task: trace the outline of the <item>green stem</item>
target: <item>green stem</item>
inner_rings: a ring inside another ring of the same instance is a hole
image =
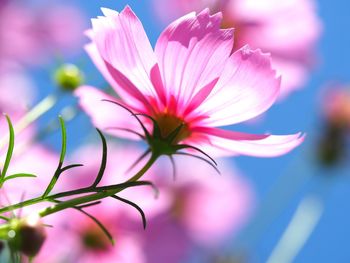
[[[44,217],[51,214],[55,213],[68,208],[74,207],[78,205],[89,203],[108,197],[112,196],[121,191],[127,187],[122,187],[115,189],[107,186],[103,191],[88,195],[76,198],[62,202],[47,208],[39,212],[40,217]],[[149,160],[142,169],[127,181],[124,183],[132,183],[138,181],[150,168],[155,162],[158,158],[158,156],[153,154]],[[93,189],[98,189],[97,187]],[[107,189],[110,188],[110,190]]]
[[[144,174],[155,162],[158,158],[160,156],[153,154],[152,154],[150,159],[149,160],[141,170],[127,181],[125,182],[134,182],[140,179]]]
[[[41,101],[24,116],[19,120],[15,126],[17,134],[23,130],[45,113],[53,107],[56,103],[58,99],[58,95],[56,94],[51,94],[46,97]]]
[[[80,197],[65,201],[52,206],[48,207],[44,209],[39,212],[40,217],[44,217],[51,214],[58,212],[65,209],[75,207],[75,206],[99,200],[110,196],[123,190],[125,188],[122,188],[118,189],[106,191],[105,191],[92,194]]]
[[[25,207],[36,204],[42,202],[47,201],[46,198],[38,197],[36,198],[35,198],[20,202],[16,204],[1,208],[0,211],[0,213],[4,213],[15,210],[20,208]]]
[[[267,261],[267,263],[280,263],[278,262],[290,263],[294,262],[299,253],[304,246],[318,224],[324,211],[324,207],[323,200],[319,197],[310,195],[306,197],[300,202],[289,223]]]
[[[56,194],[45,196],[38,197],[31,199],[12,205],[6,207],[0,208],[0,213],[4,213],[39,203],[44,202],[51,202],[56,199],[81,194],[94,193],[92,194],[68,200],[47,208],[38,213],[42,216],[45,216],[62,210],[70,207],[95,201],[111,196],[121,191],[130,186],[136,186],[137,184],[133,185],[130,183],[136,183],[148,170],[154,163],[158,157],[156,156],[152,156],[142,169],[131,178],[124,183],[128,185],[121,184],[98,187],[89,187],[63,192]]]

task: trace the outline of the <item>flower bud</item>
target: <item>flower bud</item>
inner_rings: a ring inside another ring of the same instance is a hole
[[[27,256],[32,257],[36,255],[40,250],[46,238],[46,233],[43,225],[40,221],[40,218],[37,216],[32,216],[19,220],[17,219],[12,223],[13,227],[8,233],[9,239],[9,245],[14,249],[22,253]]]
[[[329,123],[334,126],[338,126],[339,128],[348,129],[350,128],[350,91],[345,87],[334,87],[328,91],[325,97],[323,104],[323,110],[326,118]]]
[[[317,148],[318,153],[318,159],[323,165],[330,166],[336,165],[338,163],[343,160],[346,153],[346,146],[344,130],[336,126],[330,125],[326,127],[322,136],[319,141]]]
[[[67,91],[73,91],[83,83],[84,79],[83,73],[80,70],[76,65],[72,64],[63,64],[62,66],[57,69],[54,75],[54,79],[58,86],[64,90]]]

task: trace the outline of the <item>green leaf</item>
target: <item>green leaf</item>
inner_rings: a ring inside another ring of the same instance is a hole
[[[138,157],[134,163],[126,170],[126,173],[130,172],[134,167],[138,164],[150,153],[151,153],[151,149],[147,149],[142,155]]]
[[[205,156],[212,161],[215,166],[217,166],[217,163],[216,162],[212,157],[202,150],[194,146],[189,145],[185,144],[180,144],[176,145],[176,150],[186,149],[187,148],[195,150],[199,152]]]
[[[58,166],[50,182],[43,195],[43,197],[46,197],[51,191],[54,187],[59,177],[62,172],[62,167],[64,160],[66,152],[66,145],[67,141],[65,124],[63,119],[60,115],[59,118],[61,128],[62,138],[62,143],[60,157]]]
[[[184,152],[176,152],[175,155],[183,155],[188,156],[201,160],[205,162],[215,169],[215,171],[219,174],[221,174],[220,170],[211,162],[208,160],[200,156]]]
[[[0,215],[0,219],[7,221],[10,221],[11,219],[7,217],[3,216]]]
[[[62,168],[61,169],[61,173],[62,173],[67,170],[77,167],[81,167],[85,165],[81,164],[70,164],[72,165],[68,165]]]
[[[101,201],[94,201],[96,202],[87,203],[82,205],[76,206],[76,207],[81,209],[84,208],[100,204],[101,203],[103,202]]]
[[[157,198],[159,194],[159,190],[158,189],[152,182],[148,181],[128,181],[130,182],[119,183],[121,184],[103,186],[95,188],[94,190],[97,192],[112,190],[116,190],[116,191],[125,189],[131,187],[143,186],[147,186],[151,187],[154,192],[155,196],[155,198]]]
[[[105,226],[96,218],[92,215],[82,209],[83,207],[87,207],[93,205],[99,204],[101,202],[99,201],[95,202],[94,202],[83,205],[78,206],[74,206],[70,207],[73,208],[79,211],[87,216],[95,222],[100,228],[107,237],[113,246],[114,246],[115,242],[112,236]],[[56,199],[52,199],[54,200],[49,200],[52,202],[57,203],[61,203],[63,202]]]
[[[98,220],[97,218],[78,207],[72,207],[75,209],[79,211],[87,216],[95,222],[100,228],[107,237],[113,246],[114,246],[115,242],[112,235],[111,234],[103,224],[103,223]]]
[[[184,124],[182,123],[174,129],[167,137],[166,139],[169,143],[173,143],[173,142],[178,135],[181,130],[184,126]]]
[[[15,138],[13,126],[11,121],[8,115],[5,115],[8,124],[9,130],[9,143],[5,161],[0,178],[0,184],[1,186],[4,181],[4,179],[10,163],[12,157],[14,146],[14,136]]]
[[[145,138],[146,136],[147,140],[149,140],[151,136],[146,128],[140,119],[139,119],[137,114],[136,114],[131,110],[122,104],[118,102],[111,100],[105,99],[101,100],[104,101],[112,103],[126,110],[127,111],[137,120],[140,125],[142,129],[145,134]]]
[[[18,174],[13,174],[9,176],[8,176],[3,180],[5,181],[20,177],[37,177],[36,175],[27,173],[16,173]]]
[[[173,179],[175,182],[177,174],[176,164],[174,159],[172,155],[167,156],[169,157],[173,170]]]
[[[159,126],[156,120],[152,117],[146,114],[140,113],[136,114],[133,115],[135,116],[142,116],[147,118],[151,120],[153,124],[153,136],[157,138],[160,138],[161,136],[161,131]]]
[[[136,204],[131,201],[128,200],[120,197],[116,195],[115,195],[111,196],[111,197],[116,199],[129,205],[135,208],[140,214],[142,219],[143,227],[145,230],[147,223],[146,218],[144,213],[142,209]]]
[[[59,161],[62,165],[63,164],[66,152],[66,145],[67,141],[66,130],[64,120],[61,116],[59,116],[60,126],[61,126],[62,138],[62,143],[60,157]]]
[[[100,136],[102,143],[102,158],[100,168],[98,173],[94,182],[91,186],[92,187],[96,187],[101,180],[104,174],[107,162],[107,145],[106,140],[102,132],[98,129],[96,129]]]

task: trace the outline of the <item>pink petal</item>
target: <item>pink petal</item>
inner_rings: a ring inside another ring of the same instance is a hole
[[[225,174],[219,178],[213,177],[218,180],[210,180],[205,184],[194,185],[192,190],[187,197],[189,202],[185,216],[186,224],[191,234],[196,241],[208,246],[214,246],[226,239],[240,228],[247,219],[252,201],[250,190],[246,182],[238,177],[231,174]]]
[[[96,46],[94,43],[90,43],[85,46],[85,49],[88,54],[94,63],[95,65],[102,74],[103,76],[111,86],[118,94],[122,99],[123,101],[134,108],[136,108],[140,110],[138,111],[143,111],[144,107],[144,105],[138,100],[133,96],[124,90],[116,81],[107,68],[107,66],[105,62],[98,51]],[[91,32],[90,30],[89,35]]]
[[[213,128],[201,128],[200,131],[208,136],[211,143],[211,145],[205,143],[205,145],[198,145],[198,147],[212,155],[220,156],[241,155],[245,155],[261,157],[275,157],[287,153],[302,143],[305,136],[300,133],[289,135],[260,135],[248,134]]]
[[[233,41],[233,29],[228,29],[224,30],[220,29],[221,17],[220,13],[210,16],[208,9],[199,14],[191,13],[177,20],[168,26],[159,38],[156,44],[155,51],[158,61],[164,85],[167,91],[167,95],[168,101],[173,95],[179,104],[178,107],[184,109],[190,101],[200,89],[204,87],[220,76],[224,65],[232,49]]]
[[[215,86],[218,80],[218,78],[216,78],[201,89],[194,95],[185,111],[184,112],[185,115],[189,113],[198,107],[209,95]]]
[[[160,189],[162,193],[169,191],[173,192],[173,202],[183,202],[183,211],[178,216],[178,218],[191,236],[197,243],[211,247],[221,244],[228,238],[233,236],[247,220],[253,206],[254,193],[252,187],[245,177],[241,176],[235,167],[227,163],[222,160],[218,160],[218,166],[222,175],[217,178],[215,170],[209,168],[207,164],[199,160],[185,156],[177,156],[175,161],[178,165],[178,177],[176,181],[172,183],[170,175],[165,177],[170,180],[165,187]]]
[[[92,20],[93,28],[93,41],[103,60],[107,63],[107,67],[114,79],[125,92],[135,97],[143,103],[147,102],[147,97],[150,96],[155,98],[164,96],[163,87],[156,76],[157,72],[156,59],[146,34],[141,23],[128,5],[119,15],[116,11],[106,9],[102,9],[105,15]],[[158,81],[151,81],[155,79]],[[158,75],[160,74],[158,69]],[[151,71],[153,74],[151,77]]]
[[[231,1],[227,8],[228,16],[235,17],[239,16],[239,19],[243,21],[253,21],[260,26],[248,28],[241,41],[253,45],[262,49],[273,53],[273,55],[280,55],[294,59],[298,56],[304,55],[303,59],[312,54],[312,50],[321,32],[321,23],[317,15],[316,8],[316,4],[314,0],[288,0],[284,1],[274,0],[253,0],[249,1]]]
[[[279,98],[280,99],[286,98],[291,92],[301,89],[306,82],[308,78],[309,70],[307,66],[302,63],[281,57],[275,56],[277,57],[273,57],[272,64],[277,70],[279,75],[283,76],[281,83],[281,89],[280,93]]]
[[[122,103],[115,98],[93,87],[89,86],[83,86],[76,90],[75,94],[79,99],[79,104],[86,113],[91,117],[93,124],[97,127],[106,131],[111,134],[122,137],[132,139],[140,139],[137,135],[129,132],[123,131],[124,128],[129,129],[133,131],[142,133],[140,126],[135,119],[130,113],[121,107],[110,102],[102,101],[106,99]]]
[[[144,250],[147,262],[161,263],[160,262],[174,263],[185,262],[189,255],[191,251],[193,244],[186,231],[182,226],[182,225],[172,219],[168,212],[161,215],[151,219],[147,227],[143,232],[144,240]]]
[[[210,117],[204,121],[205,125],[216,126],[221,126],[235,124],[253,118],[266,111],[275,101],[278,95],[280,86],[280,78],[275,78],[275,72],[271,67],[270,56],[261,52],[260,50],[250,50],[247,45],[231,55],[230,59],[226,63],[220,78],[214,89],[208,97],[197,110],[196,112]]]
[[[211,11],[211,13],[217,12],[217,10],[223,10],[218,5],[224,6],[224,2],[227,2],[227,0],[186,0],[153,0],[153,8],[156,14],[164,24],[168,24],[183,15],[194,11],[199,12],[208,7]]]

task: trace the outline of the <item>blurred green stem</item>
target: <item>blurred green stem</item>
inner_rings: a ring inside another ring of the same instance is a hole
[[[59,95],[59,93],[55,93],[49,95],[42,100],[24,116],[16,123],[15,128],[16,132],[19,133],[35,121],[41,116],[53,107],[56,103],[58,99]]]
[[[321,198],[314,196],[307,196],[300,202],[292,218],[277,244],[271,254],[266,263],[289,263],[293,262],[296,257],[307,241],[313,232],[319,221],[320,220],[324,210],[324,206]]]
[[[240,234],[238,239],[237,251],[252,249],[260,240],[264,233],[285,208],[285,207],[297,193],[310,179],[313,172],[297,162],[293,167],[300,169],[292,174],[288,172],[282,175],[272,187],[260,205],[252,219],[244,230]]]

